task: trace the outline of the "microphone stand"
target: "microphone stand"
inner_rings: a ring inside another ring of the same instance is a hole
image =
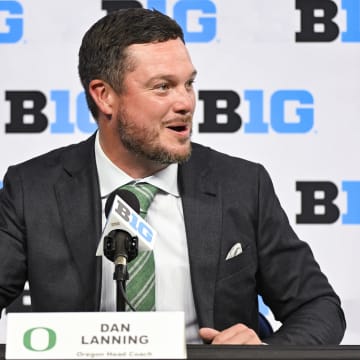
[[[125,296],[126,298],[126,282],[129,278],[127,267],[126,259],[123,257],[119,256],[114,262],[115,264],[115,268],[113,278],[116,282],[116,311],[120,311],[121,312],[125,311],[126,303]]]
[[[116,282],[116,310],[123,312],[127,303],[132,310],[134,310],[130,303],[128,301],[126,295],[126,281],[130,278],[127,269],[127,263],[134,259],[138,254],[138,237],[133,237],[126,231],[118,229],[119,230],[112,230],[104,239],[104,255],[110,260],[114,262],[115,266],[113,277]]]

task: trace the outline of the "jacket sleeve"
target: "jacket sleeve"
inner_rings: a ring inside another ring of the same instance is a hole
[[[16,297],[20,295],[24,287],[26,280],[26,250],[25,235],[22,206],[22,190],[20,177],[16,175],[14,171],[10,168],[4,179],[3,187],[0,191],[0,262],[1,266],[0,277],[0,309],[7,307]]]
[[[339,344],[344,334],[346,324],[339,298],[336,294],[318,265],[308,244],[300,240],[292,229],[275,193],[270,177],[262,166],[259,166],[258,213],[257,235],[258,259],[258,291],[262,296],[266,304],[271,308],[276,320],[280,321],[283,325],[273,335],[264,341],[269,344],[300,345],[305,344],[309,345],[324,344]]]

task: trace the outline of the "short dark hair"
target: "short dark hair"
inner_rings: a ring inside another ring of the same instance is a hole
[[[85,91],[88,106],[95,120],[98,114],[98,109],[89,92],[89,85],[92,80],[96,79],[100,79],[106,82],[118,93],[122,90],[122,85],[124,76],[129,67],[129,65],[126,48],[133,44],[140,44],[165,41],[179,38],[185,43],[182,29],[174,20],[158,11],[141,8],[131,8],[112,12],[99,20],[85,33],[79,52],[79,61],[78,68],[80,79]]]

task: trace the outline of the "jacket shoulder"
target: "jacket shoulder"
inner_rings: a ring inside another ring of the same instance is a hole
[[[94,150],[94,136],[78,143],[65,146],[55,149],[17,164],[9,167],[8,172],[14,171],[29,174],[39,175],[52,169],[65,167],[73,171],[79,170],[87,162],[83,160],[90,157]]]
[[[217,173],[221,174],[225,172],[232,172],[235,177],[237,171],[243,174],[246,172],[253,175],[260,172],[265,171],[263,165],[243,158],[230,155],[211,148],[197,143],[192,143],[192,154],[189,161],[189,165],[190,165],[202,168],[208,168],[212,170],[212,173]]]

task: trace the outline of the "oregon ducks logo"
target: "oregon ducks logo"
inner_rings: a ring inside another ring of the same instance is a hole
[[[23,340],[23,344],[25,348],[31,351],[43,352],[51,349],[55,346],[56,342],[56,334],[52,329],[44,327],[35,327],[28,330],[24,333]],[[40,346],[38,341],[33,342],[33,336],[36,335],[43,337],[44,337],[47,332],[47,340],[43,341],[41,341],[41,345]]]

